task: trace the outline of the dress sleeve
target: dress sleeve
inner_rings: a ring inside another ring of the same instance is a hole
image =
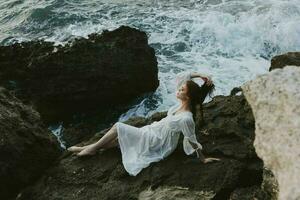
[[[191,80],[191,72],[189,71],[185,71],[178,73],[176,76],[176,82],[175,80],[176,84],[176,89],[179,89],[186,81]]]
[[[195,150],[189,142],[190,141],[193,143],[197,144],[198,147],[196,148],[200,148],[202,151],[202,145],[197,141],[195,133],[195,124],[193,119],[191,118],[185,118],[182,120],[181,129],[181,130],[184,136],[183,143],[184,152],[188,155],[189,155],[195,152]],[[197,153],[197,157],[199,157],[198,153],[196,152]]]

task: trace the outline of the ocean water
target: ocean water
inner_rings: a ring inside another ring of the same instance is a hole
[[[148,116],[157,111],[164,111],[176,102],[174,80],[176,73],[185,70],[197,71],[211,76],[216,86],[215,95],[228,95],[232,88],[239,86],[245,82],[254,78],[258,75],[267,73],[270,65],[270,58],[275,55],[289,51],[300,51],[300,0],[181,0],[87,0],[8,0],[0,2],[0,45],[6,45],[16,42],[37,39],[44,39],[48,41],[53,41],[57,44],[62,44],[71,38],[80,36],[85,38],[89,34],[95,32],[101,33],[104,29],[113,30],[122,25],[127,25],[145,31],[149,38],[149,45],[155,49],[158,62],[160,85],[154,94],[146,97],[120,116],[118,121],[122,121],[132,116]],[[195,79],[198,84],[202,81]]]

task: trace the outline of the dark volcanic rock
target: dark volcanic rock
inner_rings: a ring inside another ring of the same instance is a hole
[[[261,194],[261,188],[259,186],[255,185],[256,186],[253,186],[245,188],[240,188],[236,189],[232,194],[231,193],[230,200],[250,200],[259,199],[263,199],[262,195]]]
[[[253,147],[254,133],[254,119],[250,108],[243,96],[215,96],[212,101],[204,105],[204,111],[205,123],[200,126],[197,125],[197,136],[204,148],[203,153],[207,156],[213,156],[222,158],[222,161],[205,164],[200,164],[195,155],[188,156],[184,154],[182,147],[182,141],[183,137],[181,135],[178,147],[170,156],[159,162],[153,163],[136,176],[130,176],[122,166],[120,150],[116,148],[100,151],[95,156],[83,158],[78,158],[66,152],[63,158],[58,165],[50,169],[45,176],[41,179],[33,186],[23,191],[20,199],[44,200],[65,199],[83,199],[138,199],[139,195],[152,194],[153,199],[157,198],[158,193],[162,192],[162,196],[169,194],[168,200],[172,197],[170,191],[174,192],[174,188],[179,187],[176,192],[179,196],[184,195],[188,199],[200,199],[199,192],[211,192],[212,196],[206,199],[228,199],[232,193],[237,188],[242,188],[261,187],[263,170],[261,161],[256,155]],[[137,118],[132,118],[124,123],[133,125],[137,127],[143,126],[166,116],[166,112],[160,112],[147,119],[141,117]],[[82,142],[84,144],[98,140],[108,129],[100,132],[88,141]],[[188,197],[179,191],[191,191],[196,196]],[[240,194],[237,190],[235,193]],[[146,193],[149,189],[150,193]]]
[[[224,156],[234,157],[235,159],[244,160],[248,160],[256,157],[255,148],[254,150],[253,143],[255,136],[254,132],[255,130],[254,120],[251,108],[246,100],[243,95],[239,96],[216,96],[213,100],[204,105],[204,114],[205,124],[201,127],[200,131],[204,134],[200,134],[200,141],[206,145],[205,151],[210,154],[213,153],[219,154],[220,153]]]
[[[274,174],[268,169],[264,167],[263,170],[263,180],[261,185],[256,185],[248,187],[240,188],[238,188],[232,192],[230,196],[230,200],[277,200],[278,198],[278,183],[274,176]]]
[[[17,97],[25,101],[29,101],[33,103],[44,119],[49,120],[53,119],[56,121],[72,116],[73,114],[97,110],[103,112],[107,109],[119,105],[122,107],[140,95],[155,91],[159,84],[157,62],[154,49],[148,45],[147,37],[146,33],[130,27],[123,26],[113,31],[104,30],[102,34],[91,34],[88,39],[84,38],[76,39],[64,46],[54,46],[53,43],[41,41],[25,42],[8,46],[0,47],[0,73],[1,83],[6,87],[15,91]]]
[[[271,65],[269,69],[269,71],[271,71],[278,68],[283,68],[284,66],[291,65],[300,66],[300,52],[288,52],[288,53],[280,55],[274,56],[271,60]]]
[[[0,86],[0,166],[0,199],[8,199],[14,197],[19,190],[36,180],[53,161],[60,155],[61,151],[56,139],[45,126],[40,119],[39,114],[30,107],[23,104],[16,98],[10,94],[8,90],[7,90]]]

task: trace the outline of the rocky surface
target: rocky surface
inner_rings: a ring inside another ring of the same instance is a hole
[[[284,54],[275,56],[271,59],[271,65],[269,69],[269,71],[271,71],[275,69],[282,68],[288,65],[291,65],[300,66],[300,52],[289,52]]]
[[[221,158],[221,161],[207,164],[202,164],[197,160],[195,155],[188,156],[183,153],[181,136],[178,147],[170,156],[159,162],[153,163],[136,176],[130,176],[122,166],[120,150],[115,148],[100,151],[94,156],[83,158],[78,158],[66,151],[58,165],[48,170],[46,174],[40,180],[20,194],[19,199],[37,199],[41,200],[62,199],[66,200],[71,199],[155,199],[159,198],[168,199],[216,199],[228,199],[235,190],[245,190],[252,187],[265,199],[266,195],[262,189],[263,168],[261,160],[257,157],[253,146],[254,134],[254,120],[251,109],[243,95],[237,96],[215,96],[211,102],[204,104],[204,114],[205,122],[197,127],[197,136],[204,148],[203,154]],[[147,119],[140,117],[129,119],[126,123],[139,127],[161,119],[166,116],[166,112],[159,112]],[[108,129],[100,132],[88,141],[83,142],[83,144],[98,140]]]
[[[32,109],[32,108],[21,103],[21,101],[9,93],[9,91],[2,87],[0,87],[0,199],[9,199],[15,196],[19,190],[32,183],[43,173],[45,169],[51,166],[52,162],[56,160],[61,153],[59,145],[54,137],[41,121],[39,113]]]
[[[295,66],[286,66],[285,68],[272,71],[268,74],[259,76],[257,79],[245,83],[242,88],[247,99],[252,108],[255,119],[255,127],[256,125],[254,146],[258,155],[264,162],[265,166],[272,170],[279,185],[279,200],[293,200],[300,199],[300,191],[299,187],[300,183],[300,169],[299,165],[300,161],[300,79],[300,68]]]
[[[154,49],[148,45],[147,37],[146,33],[126,26],[122,26],[117,29],[110,31],[105,30],[102,34],[92,34],[85,38],[79,38],[69,42],[64,46],[54,46],[52,42],[37,41],[18,43],[8,46],[0,46],[0,83],[7,88],[14,91],[16,95],[26,103],[32,103],[47,122],[64,120],[69,119],[75,114],[94,112],[105,112],[109,108],[113,108],[119,105],[120,110],[116,112],[124,112],[128,103],[140,96],[149,92],[155,91],[159,84],[157,62]],[[113,114],[110,110],[107,114]]]
[[[196,155],[186,156],[183,151],[181,135],[178,147],[170,156],[159,162],[152,164],[135,177],[129,175],[123,167],[120,150],[115,148],[100,151],[95,156],[79,158],[66,151],[58,162],[48,168],[60,154],[58,145],[43,124],[38,113],[32,107],[24,105],[4,88],[0,88],[0,115],[1,119],[0,148],[0,199],[12,197],[22,189],[17,198],[19,200],[29,200],[108,199],[205,199],[256,200],[299,199],[299,167],[295,164],[299,163],[299,115],[299,68],[286,66],[290,64],[300,65],[298,52],[290,52],[273,58],[270,69],[271,72],[232,90],[230,96],[215,96],[212,101],[204,104],[204,120],[196,118],[196,132],[198,139],[203,146],[203,155],[222,158],[219,162],[203,164],[196,160]],[[91,34],[88,39],[82,38],[70,42],[65,46],[55,46],[51,43],[42,41],[26,42],[5,47],[0,47],[0,82],[25,103],[29,103],[36,107],[46,121],[66,119],[79,112],[86,114],[93,111],[91,121],[78,123],[72,118],[72,123],[64,123],[63,138],[68,142],[68,146],[78,143],[85,144],[96,141],[110,129],[99,126],[101,119],[110,124],[118,114],[125,111],[132,100],[139,98],[144,94],[155,90],[158,85],[157,74],[157,64],[153,49],[147,45],[147,37],[145,33],[128,27],[123,26],[113,31],[104,31],[101,35]],[[158,112],[148,118],[138,117],[132,118],[124,123],[139,127],[157,121],[166,116],[166,112]]]
[[[255,185],[247,187],[242,188],[238,188],[232,192],[229,198],[229,200],[277,200],[278,198],[278,184],[276,179],[275,178],[273,172],[268,169],[264,167],[263,170],[263,180],[261,185]]]

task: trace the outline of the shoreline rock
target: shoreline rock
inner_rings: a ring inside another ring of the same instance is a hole
[[[271,59],[271,65],[269,69],[269,71],[276,69],[284,68],[285,66],[290,65],[300,66],[300,52],[289,52],[287,53],[275,56]]]
[[[87,38],[80,38],[68,43],[64,46],[55,46],[50,42],[40,41],[24,42],[7,46],[0,46],[0,74],[1,84],[7,88],[14,91],[17,97],[25,102],[34,105],[46,123],[71,120],[74,114],[103,112],[108,108],[113,108],[119,106],[123,107],[141,95],[155,91],[159,84],[157,62],[154,49],[148,45],[147,37],[146,33],[126,26],[122,26],[112,31],[104,31],[100,34],[91,34]]]
[[[207,199],[221,199],[229,196],[236,188],[244,188],[254,186],[260,187],[262,182],[263,168],[261,160],[256,155],[252,144],[254,137],[254,119],[249,106],[243,96],[215,96],[212,101],[204,105],[204,112],[205,124],[197,128],[197,136],[201,142],[204,148],[203,154],[222,158],[222,161],[209,164],[202,164],[195,160],[195,155],[189,156],[185,155],[182,148],[182,137],[181,135],[177,149],[167,158],[157,163],[153,163],[139,174],[134,177],[130,176],[123,167],[119,149],[115,148],[102,151],[94,156],[86,158],[78,158],[70,153],[66,152],[58,165],[48,170],[47,172],[41,179],[21,193],[20,199],[46,199],[53,200],[58,198],[67,199],[87,199],[96,198],[106,200],[114,196],[114,199],[136,199],[146,194],[155,195],[158,190],[164,196],[168,191],[174,194],[186,194],[175,190],[174,187],[182,187],[195,191],[193,199],[203,193],[204,197],[209,192],[210,197]],[[142,117],[132,118],[125,122],[138,127],[143,126],[166,116],[166,112],[161,112],[154,115],[147,119]],[[84,141],[80,144],[86,144],[99,139],[108,129],[101,131],[88,141]],[[260,188],[259,195],[263,195],[263,191]]]
[[[18,99],[9,93],[9,91],[2,87],[0,87],[0,199],[9,199],[15,197],[20,190],[37,180],[47,168],[49,168],[53,163],[61,154],[61,150],[54,136],[46,127],[41,120],[39,113],[34,110],[30,107],[25,105]]]
[[[287,109],[277,113],[277,117],[287,113],[292,109],[297,110],[292,101],[287,105],[272,106],[272,102],[291,100],[294,96],[290,92],[297,91],[297,85],[290,83],[282,90],[277,88],[291,80],[276,76],[271,84],[257,84],[264,78],[259,78],[245,83],[251,86],[251,90],[244,85],[233,89],[230,96],[215,96],[212,101],[204,104],[204,121],[197,121],[196,134],[204,148],[203,153],[208,156],[221,157],[222,161],[204,165],[195,160],[195,155],[188,156],[183,153],[181,136],[177,149],[167,158],[146,168],[136,177],[129,176],[123,167],[120,152],[117,148],[105,150],[92,157],[80,159],[66,152],[59,158],[59,162],[48,168],[60,154],[57,143],[48,138],[50,132],[43,127],[38,113],[18,100],[12,104],[14,97],[8,93],[13,93],[22,98],[23,102],[39,107],[39,111],[44,114],[46,121],[61,114],[59,103],[49,104],[41,100],[52,102],[58,96],[67,106],[65,111],[70,118],[74,104],[69,102],[73,100],[87,104],[77,110],[96,112],[95,106],[99,104],[102,93],[98,92],[99,87],[92,84],[91,79],[99,84],[105,82],[105,86],[119,87],[121,83],[128,83],[127,88],[137,84],[136,92],[125,91],[107,92],[107,99],[111,100],[121,96],[120,102],[104,101],[105,106],[99,110],[109,107],[117,112],[123,109],[133,99],[147,92],[155,91],[158,85],[157,74],[157,63],[153,49],[149,48],[145,33],[125,27],[121,27],[114,31],[104,31],[102,35],[91,34],[88,39],[78,39],[64,47],[54,47],[52,43],[42,42],[32,42],[17,44],[0,57],[0,83],[6,86],[11,92],[0,88],[0,105],[7,121],[0,126],[4,131],[4,138],[14,137],[14,130],[18,132],[16,139],[17,143],[0,143],[1,153],[10,152],[21,152],[10,157],[16,161],[22,157],[27,164],[41,162],[41,166],[30,168],[24,168],[25,179],[19,172],[10,180],[5,176],[13,173],[4,170],[14,167],[14,163],[9,160],[0,160],[6,165],[1,165],[0,184],[3,179],[10,190],[2,189],[4,195],[15,195],[21,189],[17,200],[46,199],[50,200],[63,199],[111,199],[112,195],[116,199],[148,199],[161,197],[168,198],[182,196],[188,199],[198,198],[213,199],[227,199],[234,200],[241,199],[276,200],[279,194],[280,199],[294,198],[289,190],[296,189],[289,184],[293,180],[296,187],[298,183],[290,171],[295,170],[295,174],[299,174],[292,162],[289,162],[292,169],[283,171],[278,168],[286,158],[279,157],[276,150],[268,151],[271,147],[278,147],[271,143],[274,139],[281,145],[279,138],[269,133],[271,128],[279,126],[282,121],[266,127],[264,126],[272,121],[273,108]],[[68,124],[65,130],[66,136],[74,145],[79,141],[84,144],[98,140],[108,129],[103,129],[91,137],[99,128],[93,122],[73,125]],[[64,56],[70,64],[78,63],[74,55],[81,54],[87,56],[94,47],[98,50],[108,51],[110,56],[122,54],[117,60],[105,60],[98,63],[96,58],[94,67],[84,75],[86,63],[79,62],[77,71],[73,72],[71,66],[66,66],[69,80],[61,80],[66,77],[64,63],[59,63]],[[292,68],[276,69],[277,66],[282,67],[298,59],[298,52],[284,54],[281,61],[276,60],[282,55],[273,58],[269,73],[262,77],[268,77],[288,71]],[[126,123],[138,127],[157,121],[166,116],[166,112],[158,112],[148,118],[138,117],[129,119]],[[128,62],[143,50],[148,60],[138,57],[131,72],[126,71]],[[133,48],[129,59],[125,50],[133,41],[138,45]],[[110,70],[112,78],[104,74],[96,67],[100,63],[104,64],[101,69]],[[53,158],[43,162],[45,146]],[[260,132],[255,133],[255,126],[261,128],[267,138],[262,140]],[[145,63],[149,71],[141,73],[139,64]],[[8,58],[15,64],[15,68],[8,68],[12,64],[2,65]],[[259,114],[262,110],[271,108],[271,115]],[[276,136],[286,136],[284,129],[279,132],[274,131]],[[286,156],[292,150],[277,148],[284,152]],[[74,84],[68,84],[66,90],[61,84],[75,81]],[[265,99],[271,100],[262,106],[258,104]],[[287,73],[290,77],[299,71],[293,68],[293,72]],[[50,78],[44,76],[38,77],[46,70]],[[28,132],[37,133],[33,136],[23,135]],[[297,147],[298,143],[291,143],[291,148]],[[118,75],[120,65],[124,73]],[[47,86],[50,90],[42,91],[43,86]],[[119,78],[123,78],[121,82],[113,82]],[[144,74],[136,79],[133,75]],[[34,91],[33,96],[28,95],[29,91]],[[83,95],[92,91],[89,97]],[[54,109],[52,115],[47,109]],[[251,92],[252,100],[247,101]],[[29,160],[38,155],[37,160]],[[112,116],[116,114],[107,109]],[[71,96],[73,90],[77,95]],[[121,95],[129,95],[127,99]],[[260,98],[252,98],[255,94]],[[10,105],[18,105],[16,109]],[[18,140],[22,136],[26,140]],[[84,81],[84,87],[79,80]],[[58,75],[58,79],[51,79]],[[264,90],[271,86],[271,90]],[[43,106],[50,106],[43,110]],[[193,192],[187,194],[186,190]],[[124,36],[129,36],[125,41]],[[9,124],[8,129],[4,124]],[[0,47],[2,53],[4,47]],[[296,137],[295,133],[290,137]],[[100,74],[102,79],[98,80]],[[281,95],[286,95],[284,99]]]

